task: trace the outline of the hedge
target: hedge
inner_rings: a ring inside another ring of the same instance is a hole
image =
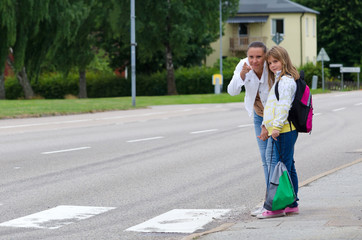
[[[205,94],[214,92],[214,87],[212,84],[212,75],[220,72],[216,64],[214,67],[203,67],[182,68],[175,70],[175,81],[178,94]],[[87,94],[89,98],[99,98],[112,97],[131,96],[131,76],[127,79],[118,77],[110,72],[88,72],[86,76],[87,82]],[[48,99],[61,99],[68,95],[78,96],[79,80],[79,76],[75,73],[71,74],[66,77],[60,74],[51,73],[40,75],[38,80],[32,82],[31,84],[36,95]],[[137,74],[136,79],[136,96],[158,96],[167,94],[167,88],[166,71],[149,74]],[[14,77],[6,79],[5,83],[6,99],[19,99],[23,98],[22,88]],[[226,92],[227,87],[232,77],[235,66],[239,60],[235,58],[225,59],[223,66],[226,66],[223,72],[224,79],[222,92]],[[318,75],[319,79],[318,83],[321,85],[321,70],[320,66],[314,66],[311,62],[299,68],[305,71],[305,80],[311,87],[312,75]],[[325,79],[330,77],[329,69],[325,68]]]
[[[61,99],[68,95],[73,95],[77,97],[79,85],[79,76],[76,74],[71,74],[66,77],[59,74],[50,73],[41,75],[37,80],[31,82],[32,88],[37,96],[48,99]],[[128,79],[115,76],[113,73],[93,73],[91,72],[86,74],[87,84],[87,94],[89,98],[131,96],[131,80],[129,76]],[[217,68],[197,67],[192,68],[182,68],[175,71],[175,79],[177,90],[179,94],[193,94],[214,93],[214,87],[212,84],[212,75],[219,72]],[[167,88],[166,71],[162,72],[157,72],[151,75],[139,74],[136,77],[136,92],[137,96],[158,96],[167,94]],[[22,90],[15,77],[8,77],[5,82],[6,99],[20,99],[24,97]],[[225,90],[232,76],[232,71],[224,71],[224,81],[223,90]]]

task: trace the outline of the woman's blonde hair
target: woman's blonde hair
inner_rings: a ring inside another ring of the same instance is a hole
[[[281,73],[279,77],[276,81],[279,81],[282,76],[285,75],[289,75],[293,77],[295,81],[299,79],[301,77],[300,76],[297,70],[293,65],[289,56],[288,52],[283,47],[279,46],[274,46],[266,53],[266,57],[267,63],[270,56],[278,60],[282,63],[282,68]],[[267,81],[274,81],[275,77],[275,74],[271,71],[269,67],[268,68],[269,76],[269,80]]]

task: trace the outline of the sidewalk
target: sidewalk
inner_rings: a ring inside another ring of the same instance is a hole
[[[248,221],[239,222],[227,229],[223,231],[201,236],[194,239],[207,240],[240,240],[244,239],[261,240],[287,239],[285,240],[306,239],[336,239],[340,240],[353,239],[362,239],[362,158],[357,163],[346,168],[337,171],[310,183],[300,188],[298,193],[300,200],[299,204],[300,213],[298,214],[278,218],[264,219],[259,219],[251,217]]]

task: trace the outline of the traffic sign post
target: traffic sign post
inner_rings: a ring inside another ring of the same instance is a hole
[[[330,64],[329,67],[332,68],[340,68],[340,70],[343,66],[343,64]],[[341,82],[343,82],[343,72],[341,75]],[[343,83],[341,83],[342,85],[343,87]]]
[[[341,66],[340,71],[342,75],[341,88],[343,91],[343,73],[357,73],[357,89],[359,90],[360,87],[359,80],[360,67],[342,67]]]
[[[324,92],[324,61],[330,61],[330,59],[324,48],[321,48],[321,49],[317,57],[317,61],[322,61],[322,88]]]
[[[214,92],[215,94],[219,94],[221,93],[221,89],[223,84],[223,76],[220,74],[214,74],[212,77],[212,83],[214,86]]]

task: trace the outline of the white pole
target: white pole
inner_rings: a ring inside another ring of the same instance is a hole
[[[324,92],[324,87],[325,89],[324,84],[324,66],[323,55],[322,58],[322,88]]]
[[[221,79],[222,77],[221,81],[223,78],[223,70],[222,53],[222,1],[220,0],[219,3],[219,8],[220,14],[218,15],[220,15],[219,19],[220,31],[220,69]],[[221,84],[220,88],[222,86]]]
[[[132,102],[132,106],[134,106],[136,105],[135,101],[136,93],[136,61],[135,63],[136,56],[136,52],[135,29],[135,0],[131,0],[131,79],[132,77],[131,81],[132,87],[131,85]]]

